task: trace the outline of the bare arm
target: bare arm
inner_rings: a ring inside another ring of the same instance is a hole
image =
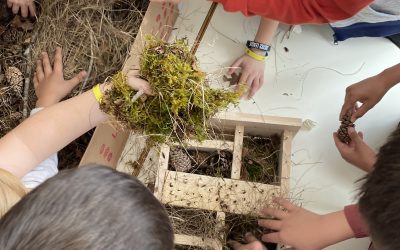
[[[20,178],[27,173],[42,161],[65,146],[72,141],[106,119],[106,115],[101,112],[92,92],[89,91],[81,95],[47,108],[26,120],[0,140],[0,166]]]
[[[272,208],[266,208],[261,212],[266,216],[271,216],[276,219],[267,219],[259,220],[259,225],[274,230],[274,232],[263,235],[262,239],[263,241],[290,245],[295,249],[304,249],[317,250],[322,249],[328,246],[354,237],[354,233],[347,219],[343,210],[325,215],[319,215],[305,209],[296,206],[285,199],[281,198],[275,198],[274,202],[275,202],[287,210],[285,211]]]
[[[378,103],[389,90],[394,86],[400,82],[400,63],[383,71],[379,74],[375,76],[366,79],[354,84],[346,88],[346,94],[344,104],[343,104],[339,119],[349,112],[352,112],[352,121],[354,121],[361,117],[365,114]],[[363,103],[362,105],[353,112],[353,110],[357,102]]]

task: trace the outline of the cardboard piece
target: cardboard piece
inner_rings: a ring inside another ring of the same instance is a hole
[[[173,27],[178,16],[178,11],[175,5],[168,3],[150,3],[150,4],[139,29],[138,34],[132,46],[130,54],[127,60],[124,64],[122,71],[126,72],[134,65],[138,65],[140,55],[144,45],[144,36],[147,34],[152,34],[162,39],[167,40],[171,33]],[[129,136],[129,132],[121,131],[113,127],[109,124],[105,123],[97,127],[87,148],[80,162],[79,166],[83,166],[89,164],[97,164],[109,166],[113,168],[116,168],[119,159]]]

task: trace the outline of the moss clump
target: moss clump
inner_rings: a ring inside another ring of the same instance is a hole
[[[198,69],[196,56],[190,54],[186,38],[170,44],[148,35],[146,39],[146,45],[140,60],[140,76],[148,81],[154,93],[154,96],[147,96],[146,100],[130,101],[136,92],[127,85],[123,74],[119,73],[113,77],[113,88],[107,92],[101,106],[101,109],[132,130],[164,138],[181,140],[193,137],[203,141],[207,136],[207,121],[219,111],[226,109],[231,104],[237,104],[243,91],[235,91],[211,88],[206,79],[206,74]]]

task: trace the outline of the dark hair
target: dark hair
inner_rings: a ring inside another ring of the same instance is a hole
[[[359,204],[361,214],[368,224],[370,233],[375,242],[384,249],[392,250],[396,250],[400,249],[400,165],[400,131],[398,128],[388,140],[387,143],[380,148],[375,165],[374,170],[366,176],[366,181],[361,188]]]
[[[0,249],[5,250],[13,249],[48,250],[60,249],[77,250],[85,249],[94,250],[105,249],[120,250],[131,249],[168,250],[173,248],[173,231],[167,215],[164,208],[148,189],[135,178],[107,167],[93,165],[71,170],[66,170],[51,178],[27,195],[3,216],[0,222]]]

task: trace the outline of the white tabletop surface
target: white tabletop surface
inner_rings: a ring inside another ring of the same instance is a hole
[[[358,186],[355,182],[365,174],[342,160],[333,142],[332,134],[339,126],[339,114],[347,86],[380,72],[386,68],[400,62],[400,50],[389,41],[383,38],[362,38],[350,39],[337,45],[333,45],[332,32],[327,25],[301,26],[301,33],[284,34],[288,27],[282,26],[274,40],[272,49],[265,68],[265,84],[251,101],[241,101],[238,111],[249,113],[294,117],[313,120],[317,125],[310,130],[303,128],[294,139],[292,153],[292,176],[291,180],[292,196],[306,208],[318,213],[327,213],[342,209],[345,205],[354,203]],[[244,17],[239,12],[235,14],[224,12],[220,5],[214,15],[197,54],[202,69],[210,73],[215,73],[227,67],[242,54],[245,42],[254,38],[259,22],[259,17]],[[384,143],[387,137],[400,121],[400,86],[392,89],[375,108],[364,117],[356,122],[356,128],[364,132],[366,141],[372,148],[377,149]],[[181,5],[181,14],[176,23],[173,38],[186,36],[192,42],[210,5],[207,1],[193,1]],[[330,250],[363,250],[368,248],[369,239],[351,240],[326,248]]]

